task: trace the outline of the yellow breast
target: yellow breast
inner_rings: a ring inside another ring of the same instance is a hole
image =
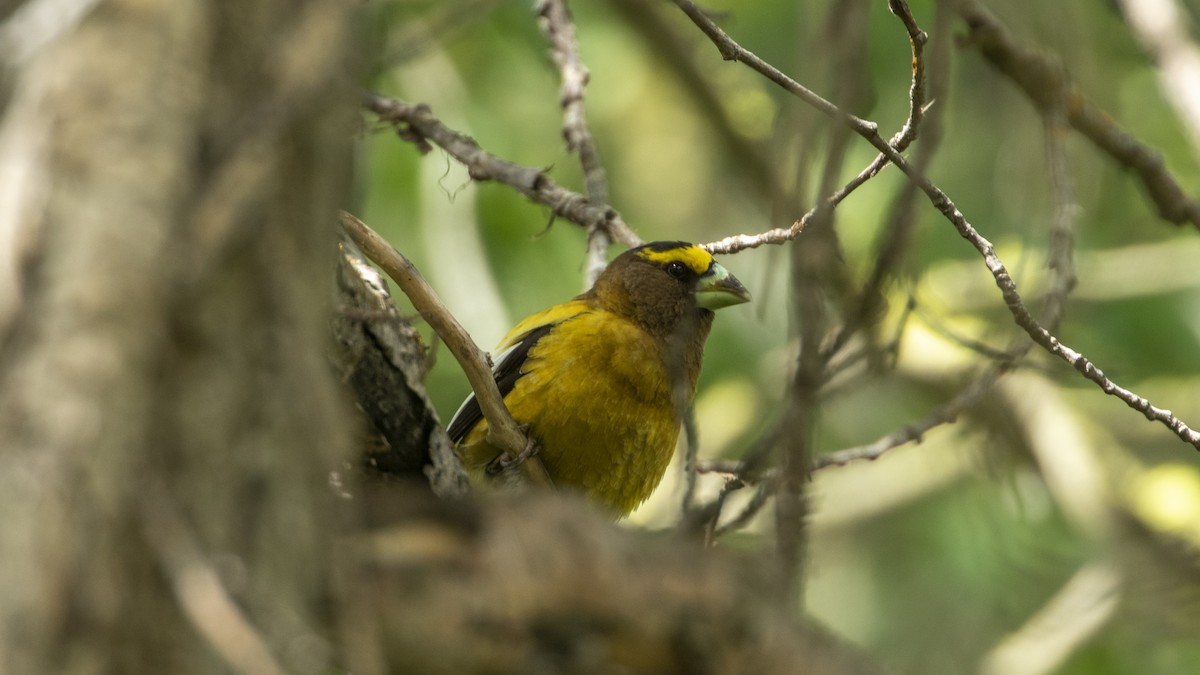
[[[504,399],[516,422],[530,425],[530,433],[541,445],[539,456],[556,487],[581,491],[619,515],[625,515],[647,498],[659,483],[672,456],[680,426],[671,395],[671,388],[662,348],[651,336],[629,321],[602,310],[588,310],[562,322],[534,345],[514,387]],[[486,421],[482,421],[468,436],[460,451],[469,469],[481,469],[500,453],[486,443]]]

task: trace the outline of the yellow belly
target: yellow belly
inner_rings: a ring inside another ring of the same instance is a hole
[[[555,328],[531,349],[520,378],[505,400],[515,420],[530,427],[530,434],[540,443],[540,458],[557,488],[581,491],[620,516],[629,513],[657,487],[674,452],[680,424],[672,401],[668,375],[661,349],[650,336],[628,321],[595,310],[580,315]],[[468,468],[479,471],[500,453],[486,443],[486,421],[482,421],[469,435],[459,452]]]

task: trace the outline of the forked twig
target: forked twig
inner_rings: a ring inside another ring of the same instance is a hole
[[[849,114],[792,79],[733,40],[689,0],[673,0],[714,43],[724,58],[742,62],[821,112],[843,123],[866,140],[915,183],[932,204],[979,253],[997,285],[1014,322],[1026,332],[1038,346],[1071,366],[1086,379],[1094,383],[1105,393],[1115,397],[1150,420],[1163,424],[1182,440],[1200,450],[1200,434],[1166,409],[1160,408],[1144,397],[1113,382],[1084,355],[1064,344],[1031,315],[1005,265],[996,254],[994,245],[972,225],[945,192],[935,185],[880,136],[876,124]],[[1077,124],[1078,108],[1069,108],[1068,113],[1073,124]]]

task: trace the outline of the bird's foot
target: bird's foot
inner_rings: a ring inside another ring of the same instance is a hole
[[[488,464],[485,470],[490,475],[497,475],[512,467],[518,466],[527,460],[537,455],[540,451],[540,444],[529,433],[529,424],[519,426],[521,430],[526,436],[526,444],[520,453],[514,458],[505,453],[499,455]]]

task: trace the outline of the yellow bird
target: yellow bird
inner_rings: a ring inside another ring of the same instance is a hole
[[[644,501],[658,485],[673,454],[681,425],[681,414],[694,396],[705,341],[717,309],[751,300],[745,287],[701,247],[683,242],[656,242],[630,249],[613,260],[588,292],[522,320],[496,348],[493,373],[509,412],[518,423],[526,425],[550,480],[556,488],[579,491],[621,518]],[[466,468],[476,477],[511,478],[499,450],[486,442],[487,427],[476,398],[471,394],[453,417],[447,429]]]

